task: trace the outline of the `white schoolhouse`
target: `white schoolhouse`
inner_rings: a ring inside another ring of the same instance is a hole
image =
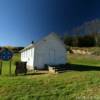
[[[34,69],[35,66],[38,69],[43,69],[45,64],[55,65],[60,64],[65,64],[67,60],[66,59],[66,51],[65,46],[64,44],[58,36],[59,35],[54,34],[56,33],[52,33],[47,36],[43,38],[43,39],[36,43],[33,43],[29,45],[22,50],[21,51],[21,61],[23,61],[27,62],[27,68],[30,70]]]

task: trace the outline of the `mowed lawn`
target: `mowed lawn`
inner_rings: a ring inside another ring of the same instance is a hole
[[[35,75],[17,76],[6,76],[5,74],[0,77],[0,100],[100,100],[100,71],[97,71],[94,70],[90,71],[67,71],[63,73],[57,74],[41,74]],[[73,55],[68,55],[68,61],[72,64],[81,64],[97,66],[99,67],[100,63],[100,61],[99,57],[95,56]],[[21,57],[17,54],[14,59],[17,60]],[[7,64],[4,64],[4,67],[7,68]],[[7,73],[6,71],[5,69],[5,73]]]

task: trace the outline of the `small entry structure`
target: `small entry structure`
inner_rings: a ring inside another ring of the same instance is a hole
[[[28,62],[16,62],[16,63],[15,75],[17,75],[21,73],[24,73],[25,76],[27,72],[26,63]]]

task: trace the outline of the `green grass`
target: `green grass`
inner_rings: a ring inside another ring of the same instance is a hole
[[[100,73],[98,72],[93,71],[91,72],[77,72],[71,71],[73,72],[67,72],[62,74],[54,75],[42,75],[34,76],[36,75],[30,76],[26,76],[8,77],[0,77],[0,100],[77,100],[77,98],[80,98],[80,100],[84,99],[84,95],[87,98],[95,98],[99,97],[100,93]]]
[[[57,74],[45,74],[35,75],[17,76],[6,76],[5,74],[1,76],[0,77],[0,100],[100,100],[100,72],[98,71],[66,71],[68,72]],[[95,56],[90,57],[92,56],[73,55],[68,55],[68,59],[70,63],[75,64],[91,65],[95,66],[94,65],[99,67],[100,63],[99,61],[99,57]],[[20,58],[20,55],[16,55],[13,59],[13,63]],[[4,63],[4,68],[5,72],[3,73],[7,73],[7,63]],[[14,66],[14,64],[11,65]]]

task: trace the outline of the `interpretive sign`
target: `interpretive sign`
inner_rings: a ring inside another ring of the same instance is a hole
[[[0,60],[8,61],[9,60],[13,57],[13,52],[9,50],[6,48],[2,49],[0,51]]]

